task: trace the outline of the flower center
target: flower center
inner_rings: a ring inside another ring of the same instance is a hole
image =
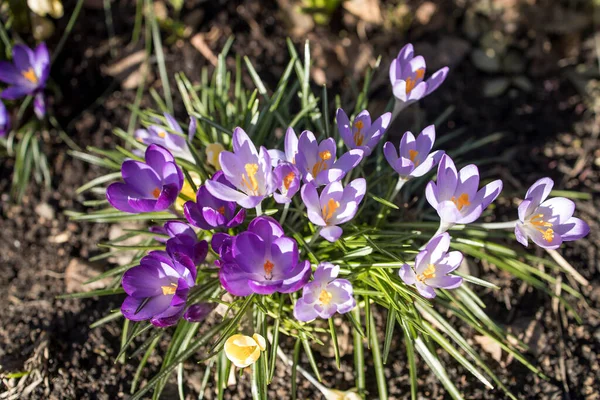
[[[217,210],[219,214],[224,215],[225,213],[225,208],[226,207],[222,206],[217,209]]]
[[[543,237],[547,242],[551,242],[554,238],[554,232],[552,228],[553,224],[543,220],[543,214],[538,214],[531,217],[529,221],[530,224],[533,225],[536,230],[542,233]]]
[[[166,133],[164,131],[160,131],[156,134],[161,138],[165,138],[166,137]]]
[[[355,133],[353,138],[357,146],[361,146],[364,140],[364,136],[365,135],[361,134],[361,130],[363,129],[364,125],[363,121],[356,121],[354,125],[354,126],[357,130]]]
[[[253,163],[251,165],[250,163],[245,165],[246,174],[242,174],[242,185],[246,187],[252,194],[256,195],[258,190],[258,184],[257,180],[255,176],[258,171],[258,165]]]
[[[462,193],[457,199],[454,195],[451,199],[451,200],[457,207],[460,212],[464,206],[468,206],[472,203],[470,203],[468,194],[464,193]]]
[[[272,278],[272,271],[274,267],[274,265],[270,260],[266,260],[263,266],[263,268],[265,272],[265,277],[267,280],[271,280]]]
[[[332,299],[332,293],[324,289],[321,290],[321,291],[318,299],[322,306],[323,305],[329,305]]]
[[[157,187],[152,191],[152,196],[157,200],[161,193],[161,190]]]
[[[178,287],[178,284],[173,282],[169,285],[165,286],[161,286],[162,291],[163,295],[174,295]]]
[[[408,77],[406,80],[406,94],[408,95],[414,88],[420,80],[422,80],[425,74],[425,70],[426,69],[422,68],[415,71],[415,77]]]
[[[295,173],[293,172],[291,172],[285,176],[283,180],[284,188],[285,186],[286,191],[289,190],[290,187],[295,178]]]
[[[340,203],[331,198],[330,198],[326,204],[326,205],[322,207],[322,215],[326,223],[327,222],[333,217],[333,216],[336,211],[340,206]]]
[[[419,163],[419,161],[416,161],[415,163],[415,158],[418,156],[419,152],[415,150],[409,150],[409,158],[414,164],[416,167]]]
[[[426,280],[431,279],[436,277],[436,273],[435,265],[433,264],[429,264],[427,268],[422,274],[417,274],[416,278],[419,282],[424,283]]]
[[[319,153],[319,157],[321,159],[316,163],[314,165],[312,171],[312,176],[316,178],[317,175],[321,172],[327,168],[327,166],[326,161],[330,159],[331,159],[332,154],[328,151],[324,151]]]
[[[33,69],[31,67],[26,71],[21,72],[22,76],[30,82],[34,84],[36,84],[38,83],[38,79]]]

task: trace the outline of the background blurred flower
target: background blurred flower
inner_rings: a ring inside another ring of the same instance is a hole
[[[186,202],[184,209],[184,214],[189,223],[202,229],[209,230],[217,228],[224,228],[228,229],[240,225],[244,220],[246,216],[246,212],[243,208],[236,214],[236,203],[232,201],[225,201],[215,197],[209,191],[204,185],[197,189],[196,202],[190,201]],[[226,178],[221,170],[213,175],[212,180],[233,188]]]
[[[214,167],[216,171],[221,170],[219,159],[220,154],[225,150],[222,144],[218,143],[212,143],[207,145],[205,149],[206,158],[208,164]]]
[[[496,199],[502,189],[502,180],[496,180],[486,185],[478,191],[479,183],[479,175],[478,168],[472,164],[466,166],[458,172],[451,158],[447,155],[443,155],[438,166],[437,183],[430,181],[426,188],[426,198],[430,205],[436,209],[441,220],[441,225],[450,226],[457,223],[462,224],[468,224],[479,218],[485,208]]]
[[[292,164],[296,164],[296,155],[298,151],[298,139],[293,129],[294,128],[289,127],[286,132],[284,144],[284,152],[274,149],[269,150],[270,156],[275,167],[281,161],[288,162]]]
[[[127,160],[122,163],[121,171],[124,182],[116,182],[109,185],[106,191],[106,198],[112,206],[119,210],[131,213],[158,211],[166,210],[174,203],[183,185],[184,176],[182,171],[176,164],[173,156],[167,149],[153,143],[147,149],[145,155],[145,163],[133,160]]]
[[[252,337],[240,334],[236,334],[229,337],[225,343],[224,348],[225,353],[228,359],[238,368],[245,368],[255,363],[260,357],[262,351],[266,350],[266,340],[260,335],[255,333]]]
[[[353,294],[353,288],[350,282],[345,279],[336,279],[339,273],[340,267],[328,262],[322,262],[318,266],[314,273],[314,280],[304,285],[302,297],[296,303],[294,309],[294,317],[300,321],[306,322],[311,321],[318,317],[325,319],[329,319],[337,312],[341,314],[347,313],[355,307],[356,303]]]
[[[20,98],[29,95],[35,96],[34,101],[34,110],[39,119],[43,118],[45,114],[45,102],[43,93],[50,70],[50,62],[48,50],[45,44],[41,42],[34,51],[24,45],[15,45],[13,48],[13,62],[0,61],[0,80],[10,85],[7,89],[3,90],[0,97],[12,100]]]
[[[290,293],[299,290],[306,283],[310,276],[311,269],[308,261],[299,261],[299,254],[296,241],[291,238],[285,236],[282,228],[273,218],[261,216],[254,219],[248,226],[248,230],[237,235],[233,240],[229,257],[233,261],[223,263],[219,272],[219,277],[222,285],[229,293],[239,296],[246,296],[252,293],[263,294],[271,294],[275,292]]]
[[[365,110],[359,113],[355,118],[351,126],[348,117],[342,108],[338,108],[336,117],[339,133],[347,147],[351,149],[360,149],[364,151],[364,156],[369,156],[385,133],[391,121],[391,113],[385,113],[371,124],[371,118],[369,112]]]
[[[393,93],[396,98],[396,104],[394,110],[394,116],[398,114],[402,109],[411,104],[430,94],[438,88],[446,78],[449,70],[449,67],[444,67],[437,71],[425,82],[424,79],[426,72],[426,64],[423,56],[414,56],[414,49],[412,44],[406,44],[400,51],[396,59],[390,64],[389,75],[393,89]]]
[[[299,170],[292,163],[286,162],[281,162],[274,170],[275,177],[279,183],[278,189],[279,193],[275,192],[273,195],[276,202],[282,204],[290,203],[292,198],[297,193],[300,188],[300,181],[301,175]]]
[[[304,181],[308,183],[312,182],[318,186],[341,180],[350,170],[361,162],[364,152],[359,149],[350,150],[336,160],[336,144],[334,138],[328,138],[318,143],[313,133],[309,131],[304,131],[300,136],[298,144],[298,151],[295,157],[295,162],[297,167],[303,175]]]
[[[427,244],[424,250],[420,251],[415,258],[415,266],[413,270],[407,263],[399,270],[399,275],[404,282],[409,285],[415,285],[418,291],[423,297],[432,298],[436,296],[434,288],[451,289],[459,287],[462,283],[463,279],[460,277],[448,274],[458,268],[462,262],[463,256],[460,252],[456,251],[448,252],[450,241],[450,236],[447,232],[443,234],[433,237]]]
[[[183,316],[184,319],[189,322],[200,322],[204,320],[216,307],[216,303],[210,303],[203,302],[197,303],[192,305],[188,307]]]
[[[253,208],[258,206],[264,198],[272,194],[276,189],[278,184],[272,170],[271,160],[267,151],[263,146],[258,153],[256,148],[244,130],[238,127],[234,131],[232,139],[233,143],[233,152],[223,151],[220,155],[220,164],[227,181],[233,185],[237,190],[228,185],[212,180],[206,182],[207,189],[214,196],[225,201],[234,201],[244,208]]]
[[[48,14],[54,18],[61,18],[63,15],[63,6],[61,0],[27,0],[28,7],[36,14],[42,17],[44,17]]]
[[[2,137],[6,135],[10,130],[10,116],[6,107],[3,102],[0,101],[0,137]]]
[[[518,208],[519,220],[514,228],[517,241],[527,247],[529,237],[538,246],[549,249],[556,249],[565,241],[571,241],[579,239],[587,235],[590,229],[586,222],[573,216],[575,209],[575,203],[569,199],[558,197],[546,200],[552,189],[554,182],[549,178],[542,178],[537,181],[529,188],[523,201]]]
[[[176,133],[169,132],[164,126],[160,125],[160,120],[156,119],[157,123],[150,126],[146,129],[139,129],[135,131],[134,136],[140,142],[146,144],[157,144],[162,146],[172,152],[174,156],[193,162],[195,161],[189,149],[183,130],[176,120],[168,113],[164,113],[164,115],[168,129]]]
[[[384,154],[386,159],[390,165],[399,175],[400,179],[407,181],[412,178],[422,176],[429,172],[439,161],[444,153],[444,151],[440,150],[430,153],[436,138],[435,125],[430,125],[421,132],[416,139],[411,132],[406,132],[402,138],[397,152],[391,141],[384,144]]]
[[[347,222],[353,218],[358,210],[359,205],[365,195],[366,189],[366,181],[362,178],[358,178],[349,183],[345,188],[340,182],[334,182],[326,186],[319,197],[317,189],[313,184],[306,184],[302,187],[301,194],[303,200],[307,208],[308,217],[311,222],[316,225],[322,227],[319,234],[328,241],[333,242],[337,240],[344,231],[338,225]]]
[[[122,285],[128,296],[122,304],[121,311],[125,317],[133,321],[151,320],[152,324],[159,327],[165,327],[175,324],[184,312],[189,289],[195,285],[196,269],[191,259],[184,255],[171,255],[163,251],[153,251],[143,258],[139,265],[128,270],[123,274]]]

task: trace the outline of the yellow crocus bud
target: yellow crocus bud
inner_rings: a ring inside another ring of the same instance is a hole
[[[48,14],[54,18],[61,18],[64,13],[63,6],[61,0],[27,0],[27,3],[32,12],[42,17],[46,16]]]
[[[252,337],[240,334],[235,334],[228,338],[224,346],[224,350],[227,357],[234,365],[240,368],[244,368],[256,362],[259,358],[261,354],[266,348],[266,340],[260,335],[255,333]]]
[[[221,168],[219,160],[219,156],[221,152],[225,150],[224,146],[219,143],[214,143],[207,145],[205,151],[208,164],[214,167],[218,172]]]
[[[186,178],[185,177],[182,189],[180,193],[195,201],[196,197],[196,193]],[[202,181],[200,177],[196,172],[190,171],[189,173],[195,185],[198,187],[201,185]],[[187,200],[183,199],[182,197],[178,197],[175,204],[175,209],[181,212],[185,203]]]

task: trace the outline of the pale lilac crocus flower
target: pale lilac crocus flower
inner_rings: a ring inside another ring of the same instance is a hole
[[[317,189],[313,184],[309,183],[304,185],[301,190],[301,197],[306,206],[309,220],[314,224],[321,227],[319,231],[319,235],[331,242],[337,241],[344,231],[338,225],[345,223],[352,219],[356,214],[360,204],[366,192],[366,182],[364,178],[359,178],[352,181],[345,187],[339,182],[333,182],[324,187],[324,188],[319,196]]]
[[[461,277],[448,274],[459,267],[463,259],[463,255],[458,251],[454,251],[448,252],[450,241],[450,237],[448,233],[444,233],[434,237],[429,241],[424,249],[417,254],[414,269],[406,263],[399,271],[399,277],[408,285],[414,285],[422,296],[428,298],[433,298],[436,296],[434,288],[449,289],[454,289],[460,286],[464,280]]]
[[[278,190],[273,195],[276,202],[282,204],[289,204],[295,194],[299,191],[301,175],[299,170],[294,164],[287,162],[282,162],[274,168],[274,173],[279,184]]]
[[[430,181],[426,188],[426,198],[430,205],[436,209],[440,218],[440,233],[457,224],[468,224],[479,218],[484,210],[495,200],[502,190],[502,180],[495,180],[478,190],[480,178],[478,168],[473,164],[465,166],[458,173],[451,158],[445,154],[438,165],[437,182]]]
[[[364,151],[364,157],[369,156],[377,145],[385,133],[391,121],[391,113],[387,112],[371,123],[371,116],[367,110],[360,112],[355,118],[351,125],[349,119],[343,109],[339,108],[336,117],[339,133],[347,147],[351,149],[360,149]]]
[[[295,165],[296,163],[296,155],[298,151],[298,138],[294,132],[293,128],[289,127],[286,132],[284,143],[284,151],[273,149],[269,150],[269,154],[274,165],[275,166],[282,162],[288,162]]]
[[[405,182],[413,178],[422,176],[429,172],[440,160],[444,153],[442,150],[431,152],[436,136],[434,125],[429,125],[415,138],[411,132],[406,132],[401,139],[397,152],[395,146],[390,142],[385,143],[384,148],[384,155],[389,164],[399,175],[399,179]]]
[[[298,143],[298,150],[294,160],[297,167],[303,175],[303,178],[306,183],[313,183],[318,186],[325,185],[343,179],[348,172],[359,164],[363,157],[364,153],[362,149],[353,149],[343,154],[340,158],[336,160],[336,144],[334,138],[328,138],[318,143],[313,133],[309,131],[304,131],[300,136]]]
[[[573,216],[575,205],[574,201],[561,197],[547,199],[554,184],[551,178],[541,178],[532,185],[527,192],[525,198],[518,208],[519,220],[514,228],[517,241],[527,247],[529,238],[540,247],[548,249],[556,249],[565,241],[572,241],[582,238],[588,234],[590,229],[586,222]]]
[[[193,162],[194,160],[181,127],[174,117],[167,113],[163,113],[166,121],[166,126],[163,126],[160,120],[156,118],[156,123],[148,127],[148,129],[139,129],[135,131],[134,136],[136,140],[147,145],[152,144],[158,144],[166,148],[173,153],[174,156]],[[190,119],[190,126],[189,130],[195,132],[195,118]],[[188,133],[188,137],[193,136]]]
[[[426,65],[425,60],[421,55],[414,56],[414,49],[412,44],[406,44],[400,51],[396,59],[390,64],[389,75],[396,101],[393,113],[393,118],[403,109],[412,103],[416,102],[435,91],[443,82],[446,78],[449,71],[449,67],[444,67],[435,72],[429,79],[424,80],[426,72]]]
[[[340,270],[340,266],[327,262],[322,262],[318,266],[314,273],[314,280],[304,285],[302,297],[296,303],[294,309],[294,316],[298,321],[308,322],[318,318],[329,319],[336,313],[343,314],[349,312],[356,306],[356,302],[353,296],[353,288],[349,280],[337,278]]]
[[[259,152],[244,130],[238,127],[234,130],[232,139],[233,145],[233,152],[225,151],[221,152],[219,158],[220,164],[225,177],[236,189],[217,181],[210,180],[205,183],[207,189],[214,196],[225,201],[235,201],[241,206],[248,209],[260,206],[262,200],[273,193],[279,186],[271,164],[271,159],[266,149],[262,146]]]

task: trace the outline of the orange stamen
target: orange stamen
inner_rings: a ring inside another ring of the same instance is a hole
[[[292,183],[295,178],[295,173],[293,172],[291,172],[285,176],[283,180],[283,183],[286,190],[290,190],[289,189]]]
[[[225,213],[225,207],[223,206],[220,207],[216,210],[222,215],[226,214]]]
[[[328,151],[324,151],[319,153],[319,156],[320,160],[316,163],[315,163],[313,167],[312,172],[313,177],[315,177],[321,172],[326,169],[327,165],[326,165],[325,161],[331,159],[332,154]]]
[[[330,198],[325,206],[322,207],[322,215],[326,223],[327,222],[333,217],[333,215],[340,206],[340,203],[331,198]]]
[[[166,133],[164,131],[160,131],[156,134],[161,138],[165,138],[166,137]]]
[[[265,278],[270,280],[271,278],[272,280],[272,271],[274,267],[274,265],[270,260],[266,260],[263,266],[265,273]]]
[[[30,82],[34,84],[37,84],[38,82],[38,78],[35,73],[33,69],[31,67],[26,71],[21,72],[22,76]]]
[[[415,150],[409,150],[409,158],[415,165],[415,166],[419,163],[415,163],[415,158],[418,156],[419,152]]]
[[[451,199],[451,200],[457,207],[460,212],[464,206],[468,206],[472,203],[470,203],[468,194],[464,193],[458,197],[458,200],[454,195]]]
[[[177,283],[171,283],[170,285],[166,286],[161,286],[162,291],[163,295],[174,295],[178,287]]]
[[[161,192],[161,191],[158,187],[154,189],[152,193],[152,196],[156,199],[160,196]]]
[[[321,291],[318,299],[322,306],[323,305],[328,305],[331,301],[333,296],[332,296],[331,292],[325,290],[325,289],[321,289],[323,290]]]
[[[552,228],[553,224],[543,220],[543,214],[538,214],[531,217],[529,221],[531,225],[533,225],[536,230],[542,233],[543,237],[547,242],[551,242],[554,238],[554,232]],[[542,229],[546,227],[548,229]]]
[[[436,277],[436,269],[434,264],[429,264],[427,268],[422,274],[417,274],[416,279],[420,282],[424,283],[426,280],[431,279]]]

